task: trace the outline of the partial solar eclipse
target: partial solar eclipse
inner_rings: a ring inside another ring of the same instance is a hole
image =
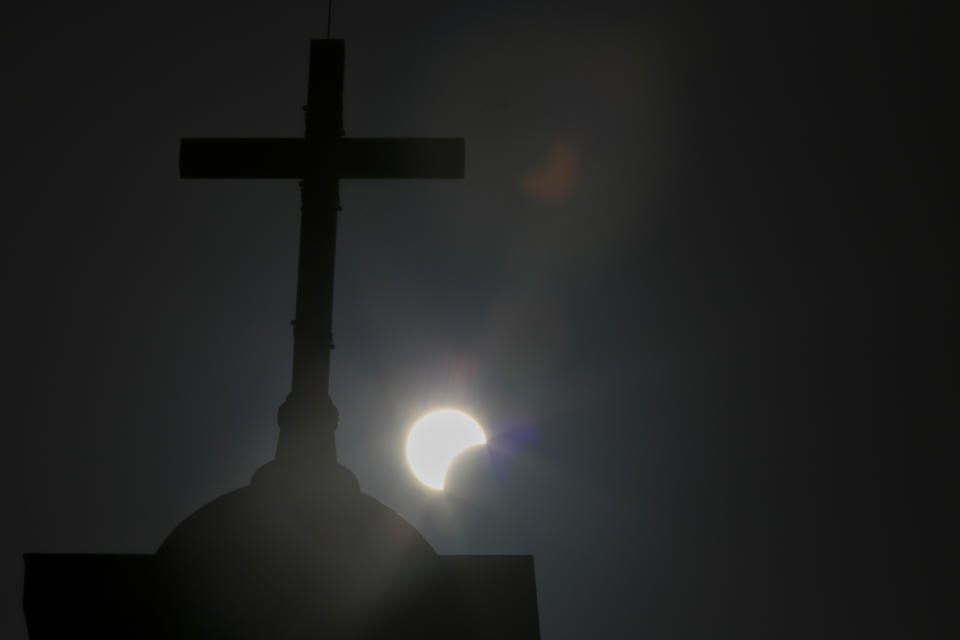
[[[451,409],[441,409],[424,415],[413,426],[407,438],[406,451],[408,462],[413,473],[422,483],[436,490],[443,490],[445,476],[452,462],[466,449],[487,443],[486,436],[477,421],[463,412]]]

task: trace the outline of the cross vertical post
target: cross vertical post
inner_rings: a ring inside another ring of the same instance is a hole
[[[277,449],[277,458],[305,456],[320,464],[336,461],[334,435],[338,422],[338,413],[329,394],[330,353],[333,348],[332,319],[334,288],[337,219],[340,208],[339,187],[333,153],[343,133],[342,103],[344,66],[343,40],[314,40],[311,44],[307,106],[305,106],[304,171],[301,182],[301,217],[298,268],[292,380],[291,391],[278,413],[278,423],[281,429]]]

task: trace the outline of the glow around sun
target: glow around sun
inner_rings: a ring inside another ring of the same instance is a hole
[[[443,490],[446,473],[454,459],[467,449],[487,443],[485,434],[477,421],[463,412],[451,409],[442,409],[425,414],[413,425],[407,438],[406,453],[409,464],[415,476],[424,484],[436,490]]]

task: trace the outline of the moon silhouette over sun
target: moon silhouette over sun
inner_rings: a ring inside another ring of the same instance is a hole
[[[468,448],[486,444],[486,436],[477,421],[463,412],[451,409],[441,409],[426,414],[413,425],[407,438],[406,453],[411,470],[422,483],[436,490],[443,490],[446,473],[455,458]]]

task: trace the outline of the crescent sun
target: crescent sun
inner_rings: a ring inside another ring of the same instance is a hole
[[[450,409],[442,409],[425,414],[412,427],[407,438],[406,449],[407,460],[414,475],[424,484],[436,490],[443,490],[446,473],[454,460],[467,449],[487,443],[485,434],[476,420],[461,411]]]

